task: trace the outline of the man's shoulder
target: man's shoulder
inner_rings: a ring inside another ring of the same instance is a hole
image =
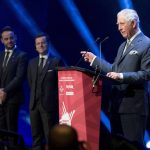
[[[149,37],[145,35],[143,38],[146,43],[150,44],[150,38]]]
[[[31,64],[36,62],[37,60],[38,62],[38,57],[34,57],[30,59],[29,62]]]
[[[49,56],[48,58],[54,61],[59,61],[61,59],[55,56]]]
[[[16,55],[21,56],[27,56],[27,52],[23,51],[19,49],[15,49],[14,51]]]
[[[54,63],[59,63],[61,60],[59,57],[51,56],[50,57],[49,55],[48,60]]]

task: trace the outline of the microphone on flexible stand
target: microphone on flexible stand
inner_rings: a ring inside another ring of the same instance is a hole
[[[97,65],[96,66],[95,71],[95,75],[93,77],[93,81],[92,79],[93,83],[93,88],[94,88],[101,74],[101,67],[102,69],[101,63],[102,55],[101,48],[101,44],[104,43],[108,38],[109,40],[109,36],[106,37],[102,40],[101,40],[99,44],[100,52],[100,62],[99,69]]]
[[[102,40],[100,41],[100,45],[104,42],[109,39],[109,36],[106,37]]]
[[[85,53],[84,53],[82,57],[80,57],[80,58],[75,65],[76,66],[78,66],[79,65],[81,61],[84,57],[89,50],[90,52],[90,49],[88,48]],[[100,39],[100,37],[97,37],[95,41],[96,42],[98,42]]]
[[[101,73],[101,70],[102,66],[101,65],[102,53],[101,51],[102,47],[101,45],[107,40],[109,39],[109,36],[105,37],[99,44],[100,52],[100,58],[99,56],[100,60],[100,68],[99,73]]]

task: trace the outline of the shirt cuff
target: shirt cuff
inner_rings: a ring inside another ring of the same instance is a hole
[[[94,61],[95,60],[97,56],[94,56],[90,64],[90,66],[92,66]]]
[[[123,79],[123,73],[119,73],[120,79]]]

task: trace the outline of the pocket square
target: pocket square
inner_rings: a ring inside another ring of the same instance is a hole
[[[54,70],[49,70],[46,72],[52,72]]]
[[[134,50],[133,50],[129,52],[129,55],[133,55],[138,54],[138,51]]]

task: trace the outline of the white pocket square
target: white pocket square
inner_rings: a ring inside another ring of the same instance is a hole
[[[50,72],[54,70],[49,70],[46,72]]]
[[[138,54],[138,51],[134,50],[133,50],[129,52],[129,55],[133,55]]]

